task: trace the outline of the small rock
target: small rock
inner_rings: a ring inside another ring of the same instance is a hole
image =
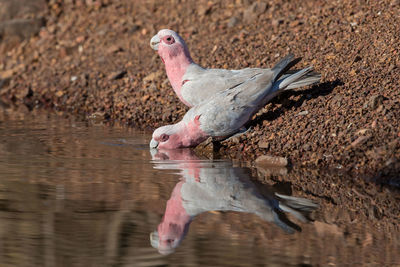
[[[212,9],[212,2],[208,2],[205,6],[204,4],[200,6],[198,10],[198,14],[201,16],[204,16],[210,14]]]
[[[156,83],[151,83],[148,87],[142,88],[145,90],[150,93],[154,93],[154,92],[158,91],[158,89],[156,85],[154,84]]]
[[[86,37],[82,35],[83,36],[78,36],[75,40],[76,43],[81,43],[85,41]]]
[[[236,36],[235,36],[231,38],[230,41],[231,43],[235,43],[235,42],[239,41],[239,38]]]
[[[272,26],[277,27],[279,25],[284,23],[284,19],[273,19],[271,23]]]
[[[5,21],[28,16],[37,16],[42,12],[47,9],[48,5],[46,0],[0,0],[0,21]]]
[[[355,141],[354,140],[351,144],[352,147],[356,147],[366,142],[370,137],[371,136],[362,136],[358,137]]]
[[[105,117],[105,113],[103,112],[98,111],[98,112],[93,113],[87,116],[88,121],[91,123],[96,125],[97,124],[102,124],[103,120],[104,122]]]
[[[0,78],[3,79],[7,79],[13,76],[14,72],[14,71],[15,70],[12,69],[8,70],[0,72]]]
[[[58,97],[60,97],[64,95],[64,92],[61,90],[58,91],[54,94]]]
[[[162,74],[162,72],[159,71],[151,73],[144,78],[143,79],[143,83],[146,84],[154,81],[159,78]]]
[[[2,36],[2,40],[12,39],[12,37],[17,37],[21,41],[39,33],[40,29],[46,24],[44,18],[34,18],[32,19],[15,19],[7,21],[0,23],[0,36]]]
[[[357,62],[362,60],[361,56],[357,55],[354,59],[353,62]]]
[[[26,97],[30,98],[33,94],[33,92],[31,88],[27,87],[23,88],[21,88],[16,95],[17,98],[22,99]]]
[[[258,16],[265,12],[267,8],[267,4],[264,2],[254,2],[250,7],[245,10],[243,14],[243,18],[245,22],[251,22],[256,19],[258,18]]]
[[[110,54],[116,53],[124,51],[123,48],[119,47],[121,46],[116,45],[112,45],[107,49],[107,53]]]
[[[269,142],[265,141],[260,141],[258,144],[259,147],[261,148],[268,149],[270,145]]]
[[[265,177],[275,176],[279,175],[284,176],[288,174],[288,169],[285,167],[270,166],[266,165],[268,166],[256,166],[258,171]]]
[[[368,129],[364,128],[366,129],[361,129],[356,132],[356,135],[363,135],[368,131],[370,130]]]
[[[258,157],[255,162],[258,165],[265,165],[279,167],[286,167],[288,164],[288,159],[284,157],[275,156],[265,155],[261,155],[263,156]]]
[[[109,79],[112,80],[117,80],[123,78],[127,73],[127,71],[125,70],[120,71],[114,72],[109,75]]]
[[[311,149],[311,145],[308,143],[304,145],[303,148],[305,151],[310,151]]]
[[[393,64],[391,64],[388,69],[388,73],[389,73],[395,69],[397,67]]]
[[[235,26],[239,23],[239,19],[236,17],[231,17],[228,22],[227,25],[228,28],[231,28]]]
[[[308,114],[309,113],[306,109],[305,111],[300,112],[295,116],[304,116]]]
[[[0,77],[0,89],[3,87],[8,85],[10,81],[10,78],[2,79]]]
[[[377,109],[377,107],[383,103],[384,97],[380,95],[372,95],[369,100],[364,103],[363,108],[365,109],[370,108],[368,109],[373,110]]]
[[[131,34],[137,32],[140,28],[140,26],[138,25],[134,25],[129,29],[129,33]]]
[[[20,64],[15,67],[11,69],[3,71],[0,71],[0,78],[2,79],[6,79],[10,78],[15,74],[23,72],[25,68],[25,66],[24,64]]]
[[[196,153],[196,154],[205,156],[210,159],[214,158],[214,151],[219,148],[213,146],[216,144],[214,143],[212,138],[210,136],[208,139],[197,146],[194,150]]]
[[[379,108],[376,108],[376,112],[380,113],[385,110],[384,105],[382,104],[377,107]]]
[[[149,95],[145,95],[140,99],[144,102],[145,102],[151,97]]]

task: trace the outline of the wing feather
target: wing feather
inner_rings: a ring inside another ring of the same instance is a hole
[[[186,82],[182,85],[181,92],[184,99],[193,106],[200,104],[203,101],[228,88],[234,88],[249,81],[252,77],[266,72],[270,72],[270,69],[248,68],[240,70],[209,69],[204,69],[197,65],[194,65],[189,67],[182,79]]]

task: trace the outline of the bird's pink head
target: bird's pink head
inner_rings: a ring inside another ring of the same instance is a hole
[[[186,45],[184,41],[179,34],[171,30],[167,29],[161,29],[157,34],[153,36],[150,42],[151,47],[155,50],[157,50],[164,63],[170,60],[179,60],[183,63],[191,63],[192,61],[190,54]]]
[[[163,29],[153,36],[150,42],[151,47],[155,50],[157,50],[160,57],[165,65],[167,75],[175,92],[181,101],[186,105],[191,106],[188,102],[186,102],[181,93],[181,89],[183,84],[183,77],[189,65],[193,63],[193,61],[191,57],[188,49],[183,39],[175,32],[171,30],[167,29]]]
[[[175,124],[163,126],[158,128],[153,132],[152,139],[150,143],[150,148],[171,149],[183,148],[188,147],[193,147],[197,145],[207,139],[209,135],[204,132],[203,131],[200,126],[200,115],[197,115],[191,120],[185,123],[183,120]]]
[[[150,148],[154,148],[173,149],[184,147],[182,139],[180,135],[178,124],[173,124],[175,125],[168,125],[157,128],[153,133],[151,142],[150,143]]]

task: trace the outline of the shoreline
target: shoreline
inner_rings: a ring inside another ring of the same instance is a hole
[[[378,180],[392,179],[398,184],[400,168],[400,96],[399,92],[400,38],[395,32],[400,19],[392,14],[400,13],[400,7],[392,6],[390,1],[366,4],[344,1],[341,6],[315,0],[300,8],[294,3],[272,3],[252,13],[252,5],[242,2],[235,7],[224,7],[219,3],[207,4],[188,1],[174,8],[165,3],[149,1],[142,5],[123,0],[119,4],[108,1],[98,1],[102,4],[58,4],[50,7],[41,14],[47,22],[37,35],[23,41],[19,45],[0,56],[0,106],[7,108],[18,107],[29,110],[39,108],[61,111],[89,119],[120,122],[133,127],[150,131],[160,126],[178,121],[187,110],[175,95],[166,77],[164,66],[156,53],[149,47],[149,40],[158,30],[167,26],[179,32],[187,43],[195,61],[205,67],[237,69],[248,67],[268,68],[289,52],[303,58],[298,67],[313,65],[315,70],[322,74],[321,84],[283,93],[260,111],[250,123],[252,130],[240,137],[220,145],[218,155],[234,159],[243,158],[252,161],[262,155],[284,157],[296,166],[330,168],[369,175]],[[166,13],[174,15],[176,22],[171,22]],[[192,10],[196,15],[192,16],[185,10]],[[333,8],[338,19],[334,21]]]

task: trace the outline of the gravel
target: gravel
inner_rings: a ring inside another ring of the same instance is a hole
[[[107,121],[118,121],[150,131],[157,127],[178,121],[188,109],[175,96],[165,74],[164,66],[156,53],[149,47],[149,40],[158,30],[167,27],[179,32],[186,40],[194,60],[203,66],[217,68],[269,67],[290,52],[302,58],[298,68],[311,65],[323,75],[321,84],[295,91],[285,92],[263,108],[249,124],[251,130],[237,140],[223,143],[212,151],[219,156],[253,160],[263,155],[282,157],[299,166],[315,166],[361,173],[365,176],[398,179],[400,151],[400,36],[398,32],[400,6],[397,1],[305,1],[300,4],[296,1],[230,1],[218,2],[189,0],[185,1],[82,1],[60,1],[52,0],[40,15],[45,17],[46,24],[35,37],[23,41],[11,50],[5,39],[0,42],[0,89],[0,107],[12,108],[23,105],[30,109],[47,108],[71,114],[100,118]]]

